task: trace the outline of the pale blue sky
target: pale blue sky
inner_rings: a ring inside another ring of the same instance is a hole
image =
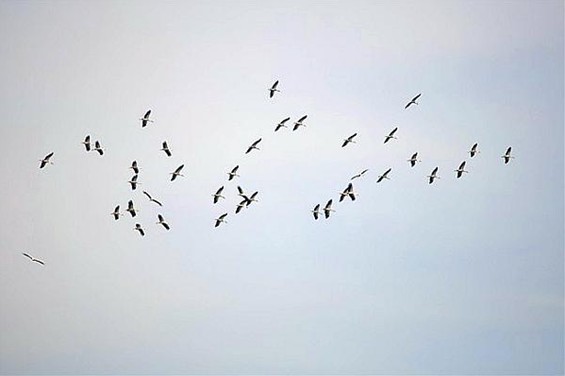
[[[11,374],[564,374],[564,6],[562,1],[334,1],[32,2],[4,1],[0,3],[0,139],[4,140],[0,190],[0,373]],[[313,221],[311,207],[337,197],[350,177],[367,167],[371,170],[354,184],[359,200],[337,204],[330,220]],[[236,184],[259,193],[259,202],[235,216]],[[127,215],[115,222],[108,213],[131,198],[142,211],[134,220]],[[306,129],[273,131],[278,120],[308,115]],[[87,133],[107,148],[104,157],[85,153],[81,141]],[[133,158],[141,164],[140,190],[133,193],[127,183]],[[171,184],[168,174],[183,162],[186,176]],[[138,119],[150,107],[155,122],[141,130]],[[39,171],[38,160],[53,150],[55,164]],[[223,184],[227,198],[213,206],[210,195]],[[282,92],[270,100],[266,89],[278,78]],[[453,171],[466,158],[469,173],[457,180]],[[140,191],[146,190],[165,204],[162,209],[149,203]],[[425,177],[437,165],[441,179],[429,186]],[[161,212],[172,227],[168,233],[154,223]],[[261,136],[261,150],[245,155],[246,146]],[[412,170],[406,161],[416,150],[423,161]],[[238,163],[241,177],[228,183],[226,173]],[[404,110],[405,102],[421,91],[420,105]],[[214,229],[214,217],[228,211],[228,223]],[[24,251],[46,261],[44,268],[23,258]],[[167,139],[174,155],[169,159],[159,150],[162,141]],[[500,156],[512,145],[515,158],[505,166]],[[391,180],[376,185],[377,176],[391,166]],[[342,139],[358,131],[357,143],[341,148]],[[466,152],[475,141],[482,152],[470,161]],[[397,139],[383,145],[384,136],[398,125]],[[144,239],[132,229],[137,221],[147,230]]]

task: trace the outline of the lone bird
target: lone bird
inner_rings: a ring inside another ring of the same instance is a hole
[[[137,174],[135,175],[127,182],[131,184],[131,189],[134,190],[136,189],[138,184],[141,184],[137,182],[138,175]]]
[[[457,174],[457,178],[459,178],[461,177],[463,173],[467,173],[469,172],[464,169],[465,167],[466,161],[463,161],[456,170],[454,170]]]
[[[415,166],[417,162],[421,162],[422,161],[417,159],[418,153],[418,152],[414,153],[407,161],[410,162],[412,168],[413,167]]]
[[[321,213],[319,209],[320,209],[320,204],[317,204],[311,212],[312,212],[314,218],[316,221],[319,217],[319,216]]]
[[[95,146],[93,150],[93,151],[97,151],[99,154],[99,155],[103,155],[104,153],[103,148],[101,146],[99,141],[97,141],[99,140],[95,141]]]
[[[420,93],[410,100],[410,102],[406,104],[405,109],[406,109],[411,105],[413,104],[418,105],[417,100],[421,95],[421,93]]]
[[[143,229],[139,223],[136,223],[135,226],[134,230],[137,230],[140,234],[142,236],[146,235],[145,234],[144,230]]]
[[[390,168],[383,173],[383,174],[378,177],[377,182],[378,183],[379,183],[384,180],[382,179],[386,179],[390,180],[390,177],[389,179],[388,175],[391,171],[392,168]]]
[[[354,133],[354,134],[345,139],[342,145],[342,147],[344,147],[350,143],[355,143],[357,142],[353,140],[357,135],[357,133]]]
[[[227,223],[227,220],[226,222],[225,218],[228,214],[229,213],[224,213],[219,217],[215,219],[215,227],[217,227],[222,223]]]
[[[170,157],[172,154],[170,150],[166,141],[163,141],[162,145],[162,149],[159,149],[163,151],[164,151],[167,156]]]
[[[166,230],[170,230],[170,226],[166,223],[162,215],[160,214],[157,215],[158,219],[158,223],[157,221],[156,224],[161,224]]]
[[[44,168],[46,165],[47,164],[53,164],[53,162],[49,159],[53,156],[54,152],[51,152],[42,159],[40,161],[40,169]]]
[[[177,176],[183,176],[184,178],[184,175],[179,172],[184,168],[184,164],[177,167],[177,169],[173,172],[169,174],[173,175],[171,177],[171,181],[173,181],[175,180]]]
[[[509,163],[510,159],[513,159],[514,157],[515,156],[511,156],[511,153],[512,147],[508,147],[506,151],[505,155],[502,156],[503,159],[505,164]]]
[[[91,148],[90,135],[87,135],[84,140],[84,141],[80,142],[84,145],[87,152],[91,150]]]
[[[162,207],[163,206],[162,203],[152,197],[148,192],[144,191],[143,190],[143,194],[147,196],[151,203],[152,202],[153,202],[157,204]]]
[[[236,165],[231,171],[227,173],[228,175],[228,181],[231,181],[234,177],[238,177],[241,176],[237,174],[238,168],[239,170],[239,165]]]
[[[478,148],[478,143],[475,143],[471,148],[469,151],[470,155],[471,158],[475,156],[477,153],[481,153],[480,152],[477,148]]]
[[[397,130],[398,130],[398,127],[395,127],[385,138],[384,143],[386,143],[391,139],[397,139],[394,135]]]
[[[364,169],[364,170],[357,174],[353,176],[350,180],[354,180],[354,179],[362,177],[369,169]]]
[[[131,200],[129,200],[128,203],[128,208],[125,210],[130,213],[131,217],[135,217],[138,211],[134,207],[133,201]]]
[[[151,113],[151,110],[148,110],[144,115],[143,117],[138,120],[141,120],[141,124],[142,128],[146,126],[148,122],[153,122],[153,120],[150,120],[149,117]]]
[[[278,123],[275,129],[275,132],[277,132],[280,128],[285,127],[283,128],[288,128],[285,124],[289,119],[290,121],[290,117],[287,117]]]
[[[216,193],[212,195],[213,197],[213,202],[214,204],[218,202],[220,198],[224,198],[225,200],[225,197],[221,194],[224,188],[224,186],[221,186],[216,192]]]
[[[246,154],[247,154],[253,150],[255,149],[257,150],[261,150],[256,146],[261,142],[262,138],[259,138],[259,139],[252,143],[248,148],[246,152]]]
[[[119,212],[120,206],[121,205],[117,205],[114,210],[111,214],[114,218],[116,220],[118,220],[121,215],[123,215]]]
[[[431,184],[433,183],[435,179],[439,179],[441,177],[437,176],[438,168],[440,167],[436,167],[432,170],[431,175],[426,176],[429,178],[429,184]]]
[[[42,265],[46,265],[45,264],[42,260],[37,259],[30,255],[26,253],[22,253],[25,257],[29,258],[32,262],[36,262]]]
[[[271,87],[271,88],[267,89],[269,90],[269,97],[272,98],[274,96],[275,92],[279,92],[281,91],[277,89],[277,87],[279,83],[278,79],[277,81],[275,81]]]
[[[330,199],[326,204],[324,208],[324,214],[326,219],[329,218],[331,212],[335,212],[336,211],[332,209],[332,203],[333,199]]]
[[[294,123],[293,131],[295,131],[301,126],[306,127],[306,124],[303,124],[303,122],[307,117],[307,115],[305,115],[301,117],[298,121]]]

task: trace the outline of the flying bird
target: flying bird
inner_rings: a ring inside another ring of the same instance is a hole
[[[267,89],[269,90],[269,97],[272,98],[274,96],[275,92],[279,92],[281,91],[277,89],[277,87],[279,83],[278,79],[277,81],[275,81],[271,87],[271,88]]]
[[[392,168],[389,168],[389,169],[385,171],[385,173],[379,176],[377,180],[377,183],[380,183],[383,179],[387,179],[390,180],[390,177],[389,179],[388,175],[391,171]]]
[[[429,184],[432,184],[434,181],[434,179],[438,179],[441,177],[437,176],[438,168],[439,167],[436,167],[432,170],[431,175],[426,176],[429,178]]]
[[[157,204],[162,207],[163,206],[162,203],[152,197],[148,192],[144,191],[143,190],[143,194],[145,194],[148,198],[151,201],[149,202],[153,202]]]
[[[93,150],[93,151],[97,151],[100,155],[103,155],[104,153],[103,148],[101,146],[99,141],[97,141],[99,140],[95,141],[95,146]]]
[[[120,206],[119,204],[118,206],[116,206],[114,210],[111,214],[114,218],[116,220],[118,220],[121,215],[123,215],[119,212]]]
[[[313,211],[312,209],[311,211],[313,215],[315,220],[316,220],[320,217],[318,216],[322,213],[318,210],[320,209],[320,204],[318,204],[314,207]]]
[[[137,230],[140,234],[142,236],[146,235],[145,234],[144,230],[143,229],[139,223],[136,223],[135,226],[134,230]]]
[[[165,152],[168,157],[170,157],[172,154],[170,150],[166,141],[163,141],[162,145],[162,149],[159,149]]]
[[[280,128],[285,127],[283,128],[288,128],[285,124],[289,119],[290,121],[290,117],[287,117],[278,123],[275,129],[275,132],[277,132]]]
[[[141,184],[137,182],[138,175],[137,174],[135,175],[127,182],[131,184],[131,189],[134,190],[136,189],[138,184]]]
[[[40,169],[44,168],[47,163],[52,164],[54,163],[49,159],[53,156],[54,152],[51,152],[42,159],[40,161]]]
[[[332,206],[332,199],[330,199],[326,204],[324,208],[324,214],[326,219],[329,218],[331,212],[335,212],[336,211],[331,208]]]
[[[354,133],[354,134],[345,139],[342,145],[342,147],[344,147],[350,143],[355,143],[357,142],[353,140],[357,135],[357,133]]]
[[[224,199],[226,198],[222,195],[221,194],[224,188],[224,186],[221,186],[216,192],[216,193],[212,195],[213,197],[213,202],[214,204],[217,203],[220,198],[224,198]]]
[[[177,176],[183,176],[184,178],[184,175],[179,172],[184,168],[184,164],[182,165],[180,165],[174,172],[170,173],[172,175],[171,180],[172,181],[174,181],[175,180]]]
[[[130,213],[131,217],[135,217],[138,211],[134,207],[133,201],[131,200],[129,200],[128,203],[128,208],[125,210]]]
[[[352,183],[349,183],[348,185],[340,194],[339,202],[342,202],[345,197],[350,197],[352,201],[355,201],[355,195],[353,191],[353,187]]]
[[[261,142],[262,138],[259,138],[259,139],[252,143],[248,148],[246,152],[246,155],[254,149],[259,150],[261,150],[256,146]]]
[[[301,126],[305,127],[307,125],[302,123],[307,117],[307,115],[305,115],[298,119],[298,121],[294,123],[293,131],[295,131]]]
[[[354,179],[362,177],[369,169],[364,169],[364,170],[357,174],[353,176],[350,180],[354,180]]]
[[[228,175],[228,181],[231,181],[234,177],[238,177],[241,176],[237,174],[238,168],[239,170],[239,165],[236,165],[231,171],[227,173]]]
[[[238,213],[244,208],[247,207],[247,199],[244,198],[236,207],[235,213],[237,214]]]
[[[138,164],[136,160],[134,160],[129,168],[133,170],[135,174],[138,174],[139,173],[139,169]]]
[[[469,172],[464,169],[465,167],[466,161],[464,161],[459,165],[458,169],[457,169],[453,171],[457,172],[457,178],[459,178],[461,177],[463,173],[467,173]]]
[[[394,135],[397,130],[398,130],[398,127],[395,127],[385,138],[384,143],[386,143],[391,139],[397,139]]]
[[[26,253],[22,253],[25,257],[29,258],[32,262],[36,262],[42,265],[46,265],[45,264],[42,260],[37,259],[30,255]]]
[[[150,120],[149,117],[151,113],[151,110],[148,110],[144,115],[143,117],[138,120],[141,120],[141,124],[142,128],[146,126],[148,122],[153,122],[153,120]]]
[[[511,156],[511,153],[512,147],[508,147],[505,153],[506,154],[501,157],[504,159],[504,163],[506,164],[509,163],[510,159],[513,159],[514,157],[515,156]]]
[[[222,223],[227,223],[227,220],[226,222],[225,218],[228,214],[229,213],[224,213],[219,217],[215,219],[215,227],[217,227]]]
[[[471,158],[475,156],[477,153],[481,153],[480,152],[477,148],[478,148],[478,143],[475,143],[471,148],[469,151],[470,155]]]
[[[252,202],[256,202],[260,201],[256,199],[257,194],[258,196],[258,191],[256,191],[249,197],[245,196],[245,195],[243,196],[245,201],[246,201],[246,206],[249,206]]]
[[[405,109],[406,109],[411,105],[413,104],[418,105],[417,100],[421,95],[421,93],[419,94],[413,98],[412,98],[408,104],[406,104]]]
[[[155,223],[157,224],[161,224],[166,230],[170,230],[170,226],[166,223],[162,215],[160,214],[158,214],[158,222]]]
[[[87,152],[91,150],[91,148],[90,135],[87,135],[84,140],[84,141],[80,142],[85,146]]]
[[[417,159],[418,153],[418,152],[414,153],[407,161],[410,162],[412,168],[413,167],[415,166],[417,162],[421,162],[422,161]]]

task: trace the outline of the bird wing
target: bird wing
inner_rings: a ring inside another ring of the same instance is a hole
[[[147,196],[149,200],[152,200],[152,198],[150,194],[148,192],[144,191],[143,190],[143,194]]]
[[[439,167],[437,167],[433,169],[432,174],[432,175],[436,175],[437,172]]]
[[[398,129],[398,127],[394,128],[389,134],[389,136],[393,136]]]
[[[418,152],[417,154],[417,152],[415,153],[411,156],[411,160],[415,160],[417,157]]]
[[[137,182],[138,175],[137,174],[132,177],[132,182],[135,182],[133,183]]]
[[[52,152],[48,154],[44,159],[47,161],[53,156],[54,152]]]
[[[240,195],[243,195],[244,193],[243,189],[239,186],[237,186],[237,189]]]
[[[463,170],[466,163],[466,161],[464,161],[460,164],[459,169],[459,170]]]
[[[231,174],[235,174],[239,168],[239,165],[237,165],[231,170]]]
[[[378,183],[379,183],[384,179],[384,175],[382,175],[378,177],[377,182]]]
[[[170,227],[167,223],[163,222],[162,224],[163,226],[166,230],[170,230]]]
[[[506,154],[507,156],[510,155],[512,147],[508,147],[507,151],[506,149]]]
[[[43,261],[36,259],[32,259],[33,262],[36,262],[42,265],[45,265]]]
[[[160,214],[158,214],[158,220],[161,222],[165,221],[164,220],[163,216]]]
[[[254,198],[258,195],[258,191],[255,192],[251,195],[250,200],[256,199]]]
[[[144,115],[143,117],[144,119],[148,119],[149,115],[150,117],[151,111],[152,110],[148,110]]]
[[[132,199],[131,201],[130,199],[128,202],[128,210],[134,210],[133,203]]]
[[[224,188],[224,186],[222,186],[217,190],[216,195],[220,195],[222,192]]]
[[[334,199],[330,199],[327,203],[325,207],[324,206],[324,210],[328,210],[331,209],[332,204],[333,200]]]
[[[251,145],[253,146],[257,146],[257,143],[258,145],[260,141],[261,143],[262,138],[261,138],[257,140]]]
[[[345,139],[342,145],[342,147],[344,147],[350,142],[349,139]]]
[[[228,214],[229,213],[225,213],[223,214],[218,218],[220,219],[224,219]]]
[[[357,133],[355,133],[349,137],[348,140],[350,141],[354,140],[352,139],[357,136]]]
[[[31,260],[33,260],[33,257],[26,253],[22,253],[22,254]]]
[[[384,176],[387,176],[390,172],[392,168],[389,168],[384,174]]]
[[[276,89],[279,83],[278,79],[277,81],[275,81],[271,88],[272,89]]]
[[[298,122],[299,123],[300,123],[306,119],[307,117],[307,115],[305,115],[299,119]]]
[[[283,124],[287,122],[289,119],[290,121],[290,117],[288,117],[284,119],[278,124]]]
[[[421,93],[417,95],[411,100],[411,102],[415,102],[421,95]]]
[[[162,203],[157,200],[152,198],[151,201],[154,202],[160,206],[163,206]]]
[[[346,192],[351,192],[353,191],[353,187],[352,183],[349,183],[346,189]]]
[[[175,170],[175,175],[179,173],[181,173],[179,172],[183,169],[184,165],[185,164],[181,165]]]

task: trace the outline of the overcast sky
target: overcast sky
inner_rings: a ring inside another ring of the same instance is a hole
[[[0,161],[0,373],[11,374],[564,374],[564,6],[562,1],[182,1],[175,2],[109,1],[1,1],[0,6],[0,138],[4,152]],[[367,167],[368,173],[353,182],[358,200],[338,203],[339,193],[354,175]],[[248,192],[259,191],[258,200],[236,215],[237,184]],[[309,210],[333,197],[335,211],[329,219],[314,220]],[[289,115],[292,121],[307,114],[306,127],[274,133],[275,124]],[[141,213],[114,221],[110,213],[119,204],[123,211],[131,198]],[[81,142],[87,134],[102,144],[106,154],[86,153]],[[129,165],[135,158],[141,167],[139,189],[131,191]],[[138,119],[150,108],[154,122],[142,129]],[[214,206],[211,195],[223,184],[225,199]],[[465,159],[469,173],[457,180],[454,170]],[[171,183],[169,173],[184,163],[184,176]],[[53,164],[39,170],[39,159],[53,151]],[[267,88],[277,79],[281,91],[269,100]],[[155,223],[158,212],[171,224],[170,232]],[[438,165],[440,179],[429,185],[426,176]],[[240,177],[228,182],[226,173],[238,163]],[[341,148],[342,140],[357,131],[357,143]],[[248,144],[261,137],[260,149],[245,155]],[[406,160],[416,151],[422,161],[412,169]],[[403,105],[420,92],[420,104],[405,110]],[[477,141],[482,152],[471,160],[467,151]],[[214,219],[226,211],[228,222],[214,229]],[[515,158],[505,165],[501,157],[510,145]],[[397,138],[383,145],[384,136],[398,126]],[[142,189],[165,204],[161,208],[147,200]],[[27,260],[22,251],[45,261],[45,267]],[[377,184],[375,179],[390,167],[390,179]],[[158,150],[167,139],[173,156]],[[145,228],[145,238],[132,229],[137,222]]]

